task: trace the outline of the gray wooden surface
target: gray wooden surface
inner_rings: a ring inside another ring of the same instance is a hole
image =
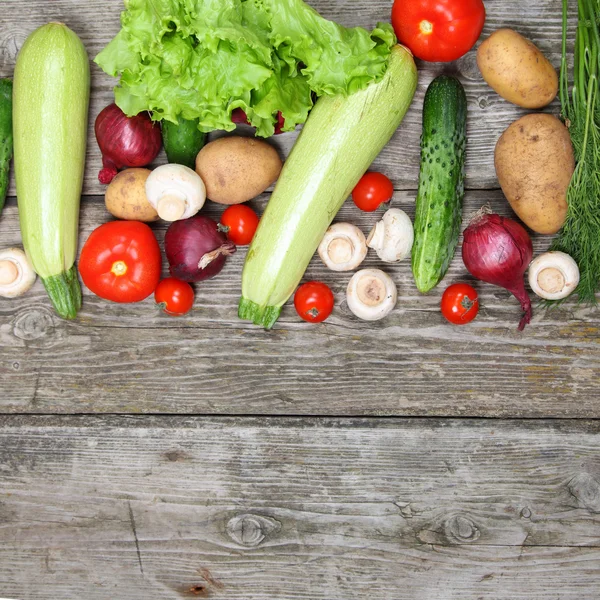
[[[414,287],[408,262],[386,267],[399,286],[399,307],[382,323],[361,323],[350,314],[343,298],[349,276],[328,271],[315,259],[306,276],[328,282],[336,294],[336,310],[328,322],[314,327],[300,322],[289,304],[273,332],[265,332],[236,319],[244,252],[241,248],[218,278],[198,286],[193,313],[178,320],[159,313],[151,300],[135,305],[111,305],[84,291],[84,306],[76,322],[57,319],[39,282],[21,300],[0,300],[0,598],[19,600],[154,600],[207,597],[237,600],[350,600],[598,600],[600,585],[600,333],[597,311],[570,303],[549,313],[536,306],[534,320],[524,333],[517,332],[519,305],[506,291],[476,282],[483,307],[476,321],[462,329],[445,324],[438,310],[441,289],[422,297]],[[504,215],[512,214],[498,187],[493,168],[493,148],[502,131],[524,112],[504,102],[482,82],[473,52],[449,66],[421,64],[417,97],[398,133],[374,163],[395,181],[394,205],[413,215],[418,172],[421,107],[426,85],[441,71],[457,74],[466,88],[469,110],[465,220],[485,203]],[[54,19],[68,23],[82,38],[92,58],[117,33],[121,0],[3,0],[0,12],[0,76],[11,76],[17,51],[32,29]],[[502,26],[513,27],[535,41],[557,67],[560,59],[560,0],[488,0],[485,35]],[[391,0],[310,0],[325,16],[347,25],[371,26],[389,18]],[[108,217],[97,178],[101,158],[90,134],[80,241]],[[90,133],[97,112],[111,100],[113,82],[94,66]],[[0,220],[0,247],[20,243],[16,202],[12,196]],[[377,218],[346,204],[337,219],[355,222],[367,233]],[[444,283],[470,280],[458,255]],[[284,158],[298,134],[274,138]],[[550,238],[535,236],[535,253],[548,249]],[[270,196],[266,194],[252,203],[261,211]],[[205,213],[218,218],[221,209],[212,204]],[[166,227],[153,226],[161,243]],[[383,266],[370,255],[365,266]],[[547,111],[558,113],[557,101]]]

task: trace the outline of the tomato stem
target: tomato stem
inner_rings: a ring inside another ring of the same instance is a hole
[[[420,22],[419,27],[421,33],[428,35],[432,33],[433,31],[433,24],[429,21],[424,19]]]
[[[127,265],[124,261],[120,260],[119,261],[115,261],[112,266],[111,271],[115,276],[122,276],[126,274],[128,269]]]

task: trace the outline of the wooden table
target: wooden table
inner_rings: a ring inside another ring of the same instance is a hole
[[[78,320],[65,323],[54,314],[39,281],[26,297],[0,304],[0,598],[155,600],[198,597],[268,600],[368,598],[372,600],[597,600],[600,594],[600,331],[595,310],[571,304],[549,313],[539,308],[524,334],[516,331],[520,310],[515,299],[501,289],[478,283],[482,309],[477,321],[463,328],[447,326],[438,312],[439,290],[422,297],[415,289],[407,262],[387,268],[399,285],[399,307],[382,323],[362,323],[352,317],[343,298],[348,275],[331,273],[314,260],[306,277],[327,280],[336,292],[336,311],[328,322],[314,327],[300,322],[288,305],[274,331],[264,332],[236,318],[244,251],[239,251],[218,278],[198,286],[196,307],[189,316],[176,320],[159,313],[151,301],[131,306],[115,306],[86,293]],[[418,94],[401,128],[373,165],[391,176],[397,190],[393,203],[413,215],[418,170],[421,109],[425,87],[440,71],[459,75],[470,103],[465,219],[486,202],[502,214],[512,214],[497,185],[492,152],[500,133],[523,112],[502,100],[481,81],[473,51],[452,65],[421,65]],[[92,59],[118,30],[121,0],[4,0],[0,14],[0,76],[11,76],[17,50],[31,30],[53,19],[65,22],[80,35]],[[534,41],[557,67],[560,61],[560,0],[488,0],[485,36],[501,26],[513,27]],[[81,218],[81,240],[108,217],[96,178],[101,163],[92,131],[93,118],[111,100],[113,82],[94,65],[88,160]],[[322,14],[346,25],[370,26],[389,17],[390,0],[313,0]],[[20,243],[16,203],[11,197],[0,221],[1,247]],[[337,219],[352,221],[368,232],[377,216],[361,214],[348,202]],[[469,280],[458,255],[445,281]],[[274,141],[285,156],[297,134],[284,134]],[[549,247],[549,238],[535,238],[536,253]],[[221,212],[212,205],[206,213],[217,217]],[[161,242],[165,226],[154,227]],[[253,203],[261,209],[269,194]],[[381,266],[371,255],[366,266]],[[558,113],[557,101],[546,111]]]

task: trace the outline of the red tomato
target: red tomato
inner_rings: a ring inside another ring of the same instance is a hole
[[[455,60],[467,53],[476,43],[481,33],[485,20],[485,8],[482,0],[394,0],[392,12],[392,23],[399,41],[408,47],[416,57],[429,62],[447,62]]]
[[[394,190],[392,182],[383,174],[376,172],[367,172],[360,180],[352,192],[352,198],[357,207],[363,211],[368,212],[372,212],[378,209],[381,204],[389,202],[392,198]]]
[[[114,221],[103,224],[93,231],[83,246],[79,262],[79,271],[86,286],[99,297],[116,302],[123,303],[138,302],[148,297],[155,289],[159,281],[161,269],[161,252],[157,241],[149,225],[136,221]]]
[[[181,281],[175,278],[171,277],[161,280],[154,291],[155,302],[160,305],[165,313],[174,316],[182,316],[189,312],[193,306],[195,294],[192,287],[189,283]]]
[[[443,316],[451,323],[458,325],[462,325],[470,322],[477,316],[479,308],[478,296],[476,291],[472,286],[462,283],[458,283],[450,286],[445,290],[441,300],[441,311]]]
[[[253,210],[247,206],[242,204],[229,206],[223,213],[220,220],[222,226],[221,230],[226,232],[227,236],[234,244],[242,246],[250,244],[253,238],[259,223],[259,218]]]
[[[306,321],[314,323],[322,322],[329,317],[333,310],[334,304],[334,296],[331,290],[326,284],[316,281],[312,281],[306,283],[299,287],[294,296],[294,305],[299,316]]]

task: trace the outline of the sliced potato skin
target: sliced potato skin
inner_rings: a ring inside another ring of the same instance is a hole
[[[479,47],[477,53],[477,64],[486,83],[504,99],[523,108],[538,109],[546,106],[551,103],[558,93],[558,78],[557,71],[544,55],[532,42],[513,30],[506,28],[495,31]]]
[[[562,122],[551,114],[535,113],[523,116],[508,127],[497,142],[495,153],[495,165],[497,177],[504,193],[514,211],[525,224],[534,231],[541,234],[554,234],[563,226],[567,213],[567,191],[575,166],[574,154],[568,130]]]

